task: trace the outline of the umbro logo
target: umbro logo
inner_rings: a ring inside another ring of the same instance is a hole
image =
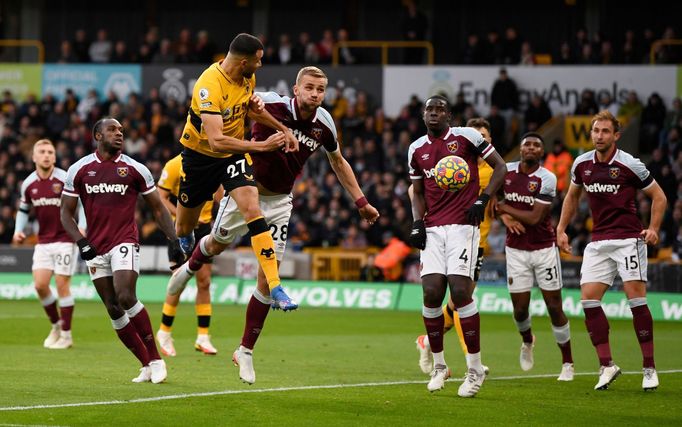
[[[430,154],[428,153],[424,154],[421,157],[422,160],[427,160],[430,156]]]
[[[92,177],[96,175],[96,171],[88,171],[88,176]]]
[[[411,235],[415,235],[419,234],[419,230],[414,229],[416,230],[412,230]]]

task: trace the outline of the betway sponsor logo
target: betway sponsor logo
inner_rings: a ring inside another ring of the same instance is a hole
[[[532,206],[534,205],[534,197],[526,195],[522,195],[518,193],[514,192],[510,192],[512,193],[505,193],[505,198],[507,201],[524,203],[529,205]]]
[[[607,184],[595,183],[588,185],[584,185],[586,191],[592,193],[610,193],[617,194],[621,184]]]
[[[86,191],[89,194],[96,193],[94,194],[103,193],[117,193],[121,195],[124,195],[129,185],[119,184],[112,184],[102,183],[94,185],[90,185],[86,183],[85,185]]]
[[[320,144],[315,140],[307,136],[297,129],[290,129],[299,142],[304,145],[310,149],[310,151],[314,151],[318,148]]]
[[[433,178],[435,174],[434,171],[433,167],[432,169],[423,169],[424,174],[426,178]]]
[[[50,198],[43,197],[36,199],[32,200],[32,204],[36,207],[47,206],[60,206],[61,200],[60,198]]]

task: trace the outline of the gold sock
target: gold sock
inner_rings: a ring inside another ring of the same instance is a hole
[[[263,217],[258,217],[247,224],[252,234],[251,241],[252,248],[261,268],[265,274],[270,290],[281,284],[279,276],[277,261],[274,249],[274,243],[268,227]]]
[[[162,311],[162,319],[160,329],[165,332],[171,332],[174,319],[176,315],[177,310],[177,306],[174,306],[167,303],[164,303]]]
[[[212,306],[209,302],[208,304],[195,304],[195,310],[197,317],[197,335],[208,335],[210,323],[212,312]]]

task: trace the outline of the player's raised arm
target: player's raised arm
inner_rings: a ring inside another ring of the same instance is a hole
[[[582,191],[582,187],[572,182],[569,187],[562,206],[560,218],[556,231],[557,237],[557,246],[563,251],[570,254],[572,250],[569,244],[568,237],[566,233],[566,229],[576,212],[578,205],[580,196]]]
[[[642,191],[652,200],[651,211],[651,216],[648,228],[642,231],[641,235],[647,244],[656,245],[659,239],[659,232],[667,204],[667,199],[659,184],[655,181]]]
[[[467,217],[470,223],[478,225],[483,221],[487,205],[490,199],[501,187],[507,172],[506,164],[497,151],[493,150],[484,155],[485,161],[494,169],[489,184],[485,189],[478,197],[474,203],[467,211]]]
[[[285,135],[281,132],[277,132],[269,137],[264,141],[247,141],[229,136],[223,134],[223,125],[222,116],[215,114],[201,113],[202,126],[206,133],[209,144],[212,150],[217,152],[237,154],[238,153],[261,152],[273,151],[282,147],[286,142]]]
[[[351,166],[343,156],[339,148],[335,151],[326,153],[331,166],[343,187],[352,197],[357,207],[362,218],[366,220],[369,224],[373,224],[377,220],[379,216],[377,209],[372,206],[367,200],[359,186]]]

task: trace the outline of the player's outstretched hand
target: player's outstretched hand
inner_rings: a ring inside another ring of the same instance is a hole
[[[374,224],[380,215],[377,209],[370,204],[368,204],[358,209],[360,216],[365,220],[371,225]]]
[[[79,248],[81,258],[85,261],[91,260],[97,256],[97,252],[94,246],[93,247],[86,238],[82,238],[76,242]]]
[[[414,221],[411,233],[408,240],[409,240],[410,245],[420,250],[424,250],[426,245],[426,236],[425,225],[423,219],[418,220]]]
[[[470,224],[478,226],[482,222],[484,218],[486,207],[490,199],[489,195],[485,193],[481,193],[478,197],[474,203],[466,212],[468,220]]]
[[[643,230],[640,234],[640,235],[644,240],[647,245],[655,245],[658,243],[659,239],[658,233],[657,231],[650,228]]]
[[[513,234],[521,235],[526,232],[524,225],[519,221],[515,219],[508,214],[501,214],[499,217],[503,222],[506,228]]]
[[[561,251],[566,252],[564,253],[572,254],[572,249],[569,243],[568,235],[564,232],[559,233],[558,231],[557,233],[557,245]]]
[[[264,110],[265,104],[263,100],[258,96],[254,94],[250,97],[249,102],[249,109],[257,114],[262,112]]]
[[[286,130],[288,131],[284,132],[286,140],[284,151],[288,153],[289,152],[295,152],[299,151],[299,142],[298,140],[290,130]]]
[[[262,142],[263,146],[262,151],[275,151],[281,148],[285,143],[285,137],[283,133],[278,131],[273,134],[269,136],[266,140]]]
[[[185,255],[181,248],[179,239],[176,239],[171,242],[169,242],[168,251],[170,263],[170,269],[174,270],[182,265],[185,261]]]

